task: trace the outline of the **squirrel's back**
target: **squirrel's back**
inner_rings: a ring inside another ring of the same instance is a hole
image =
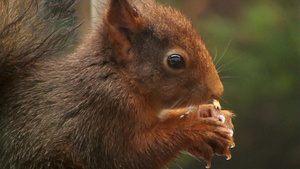
[[[16,73],[21,72],[28,66],[28,67],[37,60],[45,56],[55,55],[62,52],[65,47],[68,46],[73,39],[74,31],[78,26],[75,26],[74,10],[72,7],[74,4],[74,0],[59,1],[55,2],[40,0],[20,0],[16,1],[6,0],[1,0],[0,5],[0,82],[0,86],[4,84],[11,77]]]

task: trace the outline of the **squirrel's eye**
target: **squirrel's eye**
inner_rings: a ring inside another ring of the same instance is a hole
[[[167,61],[168,65],[172,68],[175,69],[180,69],[185,68],[185,63],[184,59],[181,55],[177,54],[173,54],[169,56],[168,55]]]

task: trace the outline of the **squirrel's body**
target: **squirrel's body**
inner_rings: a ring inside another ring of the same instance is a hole
[[[227,150],[233,140],[226,131],[226,126],[210,118],[197,119],[192,115],[188,118],[181,118],[175,113],[169,112],[164,119],[159,119],[159,113],[165,109],[184,107],[206,103],[210,98],[220,98],[223,92],[223,88],[211,59],[203,43],[189,21],[184,18],[180,13],[170,8],[159,5],[152,1],[145,3],[134,1],[129,3],[125,0],[111,0],[102,22],[95,29],[91,35],[71,54],[62,57],[44,56],[48,51],[44,41],[32,41],[31,45],[38,43],[40,48],[35,48],[31,54],[10,44],[10,52],[5,49],[5,40],[9,41],[13,28],[3,26],[0,30],[0,48],[0,81],[0,164],[0,168],[96,168],[107,169],[111,168],[146,169],[154,169],[163,167],[181,151],[186,150],[196,151],[208,161],[213,153],[228,154]],[[169,66],[169,56],[174,53],[184,55],[185,66],[173,68]],[[35,1],[24,0],[25,4],[33,3],[27,8],[31,10],[38,6]],[[9,7],[9,1],[4,1],[0,6]],[[48,49],[55,47],[56,43],[48,43]],[[3,10],[0,19],[5,18]],[[24,60],[20,63],[15,58]],[[19,29],[16,33],[23,34]],[[202,110],[212,109],[206,107]],[[14,53],[18,53],[14,59]]]

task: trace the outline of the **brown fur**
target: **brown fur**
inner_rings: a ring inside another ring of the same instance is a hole
[[[33,60],[37,56],[42,56],[47,51],[53,49],[59,36],[42,35],[48,30],[39,24],[37,32],[38,38],[25,41],[29,47],[38,44],[33,50],[27,49],[20,41],[30,35],[34,35],[35,31],[26,27],[22,30],[23,23],[34,22],[37,17],[35,12],[24,12],[25,18],[17,22],[15,33],[13,28],[2,26],[0,32],[4,36],[0,36],[1,81],[0,98],[0,168],[91,168],[113,169],[117,168],[138,169],[154,169],[161,168],[166,165],[181,151],[188,150],[209,160],[213,153],[227,154],[228,148],[233,142],[227,131],[227,126],[212,118],[207,118],[198,116],[199,111],[214,111],[214,107],[208,106],[201,107],[183,118],[179,118],[187,109],[169,110],[163,118],[158,118],[163,109],[171,109],[203,104],[213,98],[219,99],[224,91],[211,58],[203,42],[188,20],[178,11],[158,4],[154,1],[142,2],[135,0],[111,0],[101,22],[88,38],[71,54],[61,57],[48,56]],[[164,61],[170,52],[184,55],[186,66],[184,70],[172,70]],[[24,4],[28,5],[34,2],[29,8],[34,9],[40,5],[36,1],[24,0]],[[19,4],[15,4],[14,9],[5,1],[0,6],[8,7],[15,13]],[[1,11],[1,18],[8,18],[5,12]],[[44,45],[43,39],[51,41]],[[11,70],[18,66],[21,70]],[[27,55],[26,50],[33,51]],[[5,22],[7,26],[11,22]],[[28,17],[34,15],[33,19]]]

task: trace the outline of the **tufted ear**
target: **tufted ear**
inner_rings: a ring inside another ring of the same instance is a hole
[[[109,35],[110,42],[115,46],[117,50],[120,57],[126,57],[128,54],[131,48],[131,41],[135,34],[136,34],[143,30],[143,21],[141,17],[139,15],[135,8],[132,7],[127,0],[110,0],[110,4],[106,10],[104,18],[104,23]]]

